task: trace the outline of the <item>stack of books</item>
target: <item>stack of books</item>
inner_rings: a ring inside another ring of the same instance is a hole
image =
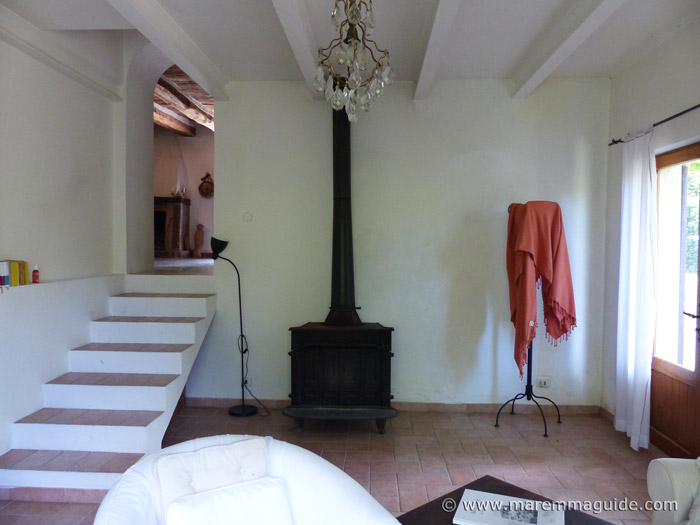
[[[26,261],[11,260],[0,261],[0,286],[17,286],[31,284],[32,280],[32,277]]]

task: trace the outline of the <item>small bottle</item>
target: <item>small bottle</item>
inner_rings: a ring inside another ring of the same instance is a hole
[[[35,265],[33,270],[32,273],[32,283],[35,284],[39,283],[39,272],[38,265]]]

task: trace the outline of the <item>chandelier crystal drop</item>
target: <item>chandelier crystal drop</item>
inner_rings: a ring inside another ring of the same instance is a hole
[[[394,82],[394,73],[389,63],[389,52],[378,47],[375,41],[370,39],[369,35],[376,23],[371,0],[335,0],[331,16],[331,22],[338,35],[327,47],[318,49],[318,66],[314,80],[314,88],[323,93],[335,111],[345,108],[349,121],[354,122],[358,121],[358,110],[369,111],[374,100],[382,94],[385,87]]]

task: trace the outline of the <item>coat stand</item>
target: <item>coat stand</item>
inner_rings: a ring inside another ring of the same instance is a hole
[[[513,398],[505,402],[500,408],[497,414],[495,427],[499,427],[499,420],[500,414],[504,407],[510,403],[511,403],[511,414],[514,414],[514,405],[517,400],[525,398],[534,402],[538,408],[542,417],[544,425],[544,437],[548,437],[547,426],[547,422],[542,408],[535,398],[540,399],[544,399],[548,401],[556,408],[558,418],[556,423],[561,423],[561,418],[559,409],[556,403],[547,397],[535,395],[533,391],[532,378],[532,341],[529,342],[527,356],[527,381],[524,393],[519,393]]]

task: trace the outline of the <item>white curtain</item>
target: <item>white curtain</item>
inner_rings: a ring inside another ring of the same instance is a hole
[[[657,180],[654,155],[652,147],[652,129],[639,133],[623,144],[621,239],[618,310],[615,428],[620,431],[625,431],[630,438],[630,446],[637,451],[640,447],[649,448],[650,385],[656,309],[655,289],[657,201]]]

